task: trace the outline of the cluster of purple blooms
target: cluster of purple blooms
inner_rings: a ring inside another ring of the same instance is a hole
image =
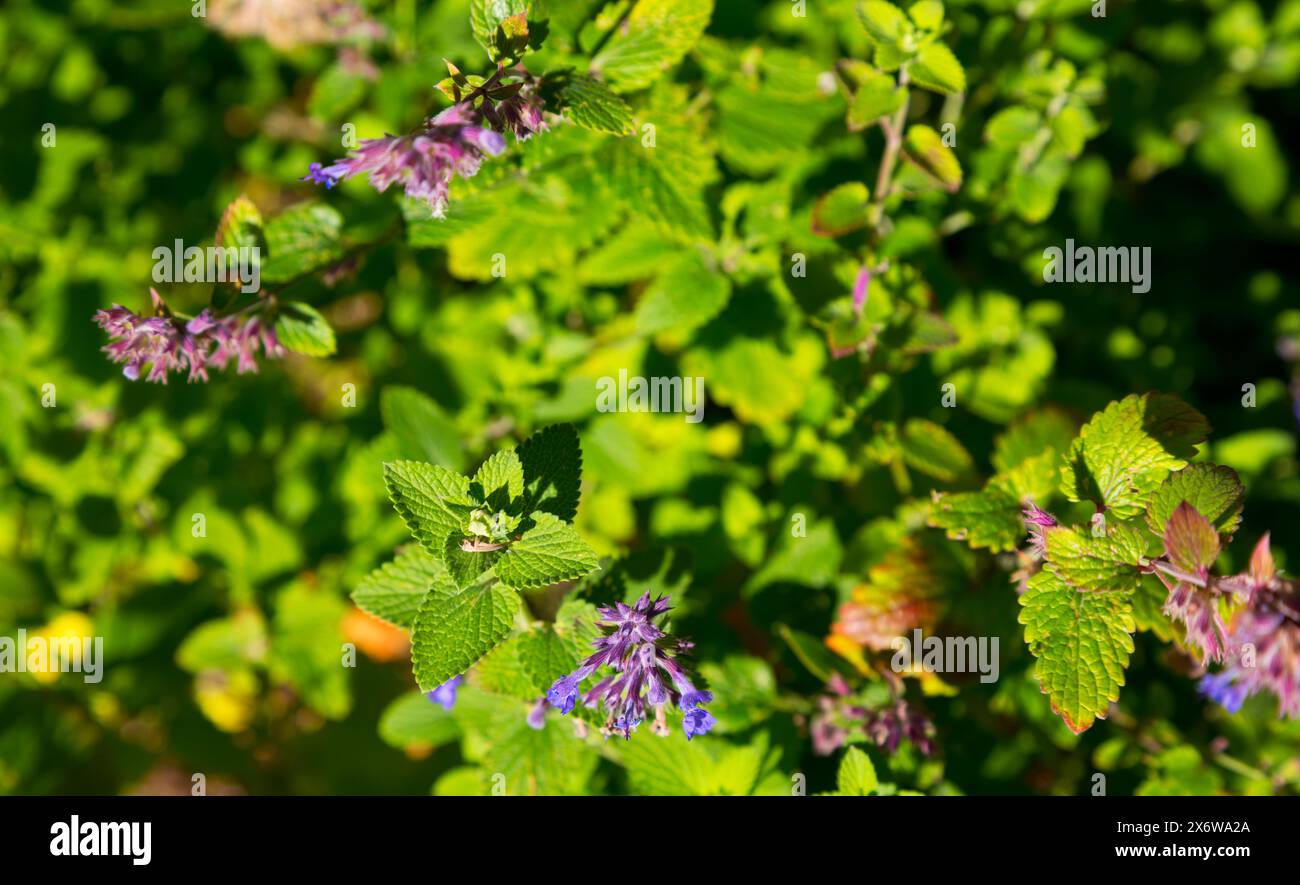
[[[372,186],[382,192],[395,183],[401,183],[407,196],[428,203],[434,217],[444,218],[452,181],[457,176],[467,179],[476,175],[486,157],[500,155],[506,148],[504,133],[512,133],[519,142],[544,128],[541,99],[532,80],[525,80],[510,96],[495,102],[486,97],[478,108],[470,98],[451,106],[425,122],[419,130],[406,135],[364,140],[352,155],[326,166],[312,162],[304,179],[331,188],[341,181],[363,173],[369,175]]]
[[[827,686],[828,693],[817,698],[818,709],[810,722],[810,735],[814,753],[824,756],[830,755],[844,744],[852,731],[860,729],[873,744],[892,753],[896,751],[903,740],[909,740],[924,756],[933,753],[934,725],[904,699],[896,698],[881,707],[870,708],[854,699],[848,683],[838,674],[832,674]]]
[[[1265,534],[1255,548],[1247,572],[1218,580],[1218,585],[1244,599],[1246,604],[1232,616],[1224,635],[1224,652],[1218,659],[1227,662],[1223,671],[1203,677],[1199,687],[1201,692],[1235,713],[1248,697],[1267,689],[1279,699],[1279,715],[1300,719],[1300,584],[1279,577],[1271,552],[1269,535]]]
[[[674,704],[684,712],[683,730],[688,740],[711,730],[717,720],[702,706],[712,700],[712,692],[697,689],[675,657],[691,650],[693,644],[670,636],[656,626],[654,620],[670,611],[668,595],[652,601],[648,590],[632,607],[621,602],[599,609],[598,625],[609,631],[592,642],[596,650],[573,672],[555,681],[547,692],[545,701],[567,715],[579,701],[590,709],[602,703],[607,716],[605,734],[620,734],[625,738],[652,714],[655,733],[667,733],[666,709]],[[579,685],[603,665],[613,671],[582,695]]]
[[[157,291],[150,289],[155,317],[145,318],[120,305],[96,313],[93,319],[110,337],[110,343],[103,349],[115,363],[124,364],[123,373],[130,380],[138,380],[143,370],[148,368],[146,381],[166,384],[170,373],[188,371],[188,382],[208,381],[208,368],[222,370],[233,360],[240,374],[258,371],[257,355],[259,351],[268,358],[279,358],[284,352],[270,323],[261,315],[233,315],[217,318],[207,309],[188,321],[174,317]]]
[[[1255,547],[1247,572],[1237,575],[1216,578],[1203,567],[1197,574],[1181,576],[1171,585],[1163,610],[1170,618],[1184,625],[1187,645],[1199,651],[1203,663],[1225,663],[1224,670],[1202,677],[1198,689],[1230,712],[1236,712],[1248,697],[1267,690],[1278,698],[1280,715],[1300,719],[1300,585],[1278,575],[1270,547],[1270,536],[1266,533]],[[1031,536],[1030,552],[1037,561],[1043,558],[1044,533],[1059,524],[1053,516],[1029,502],[1024,511],[1024,519]],[[1219,597],[1234,599],[1240,606],[1226,624],[1220,612]]]

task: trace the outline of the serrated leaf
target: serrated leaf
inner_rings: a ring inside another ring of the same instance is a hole
[[[470,24],[475,39],[486,51],[493,63],[521,57],[527,48],[538,49],[547,34],[549,16],[545,0],[470,0]]]
[[[457,590],[442,588],[431,591],[420,608],[412,628],[412,656],[414,675],[422,691],[430,691],[455,676],[462,674],[503,640],[512,628],[521,601],[514,591],[498,585]]]
[[[1174,566],[1187,574],[1198,575],[1208,570],[1214,563],[1220,553],[1220,541],[1218,532],[1208,519],[1185,500],[1177,505],[1166,523],[1163,535],[1166,554]]]
[[[648,335],[668,330],[688,331],[702,325],[722,311],[730,297],[731,287],[726,277],[709,267],[697,252],[691,250],[670,263],[648,288],[638,303],[635,315],[637,332]]]
[[[496,574],[500,581],[508,586],[523,589],[546,586],[583,577],[599,568],[597,555],[578,534],[574,528],[550,513],[539,512],[532,515],[534,525],[508,547],[496,564]]]
[[[647,87],[685,56],[695,44],[709,23],[715,0],[638,0],[627,20],[592,61],[591,70],[620,92],[634,91]]]
[[[1060,409],[1048,408],[1032,412],[1014,421],[995,441],[992,463],[999,472],[1009,471],[1026,461],[1047,451],[1061,454],[1067,450],[1077,431],[1077,423]]]
[[[430,699],[425,693],[417,691],[402,695],[389,705],[380,717],[378,728],[381,739],[388,745],[402,749],[413,748],[434,748],[450,743],[459,737],[460,729],[452,713]]]
[[[635,131],[632,108],[604,83],[584,74],[567,74],[557,92],[561,109],[567,117],[580,126],[593,131],[622,136],[630,135]]]
[[[323,203],[302,203],[290,207],[264,225],[267,255],[262,264],[262,280],[272,283],[282,283],[337,262],[344,254],[341,233],[343,219],[337,210]]]
[[[1044,693],[1048,695],[1053,709],[1076,734],[1088,729],[1097,718],[1104,718],[1111,702],[1118,700],[1120,689],[1125,683],[1124,672],[1134,648],[1132,636],[1135,626],[1129,595],[1118,593],[1105,594],[1077,592],[1049,571],[1041,571],[1029,580],[1026,592],[1021,596],[1019,621],[1025,628],[1025,641],[1037,661],[1036,674]]]
[[[860,182],[846,182],[838,185],[818,199],[812,211],[812,231],[823,236],[837,237],[865,226],[868,222],[867,209],[870,199],[870,192],[866,185]]]
[[[930,127],[918,124],[910,127],[907,132],[904,146],[905,158],[949,191],[955,191],[962,184],[963,174],[960,164],[952,150],[944,144],[940,134]]]
[[[1213,523],[1219,532],[1230,538],[1239,526],[1244,502],[1244,489],[1235,470],[1229,467],[1205,463],[1196,463],[1169,475],[1149,500],[1146,515],[1147,524],[1154,533],[1163,537],[1167,521],[1179,503],[1186,501]]]
[[[394,438],[404,458],[429,462],[458,472],[464,469],[465,458],[456,426],[442,408],[429,397],[414,388],[389,385],[381,391],[380,409],[385,428]]]
[[[292,302],[281,305],[274,326],[278,342],[289,350],[309,356],[322,357],[335,354],[337,345],[334,331],[325,318],[311,306],[300,302]]]
[[[524,669],[532,681],[538,696],[542,694],[558,679],[576,669],[579,660],[570,643],[550,628],[544,628],[533,632],[524,637],[520,647],[520,659]]]
[[[841,761],[837,775],[837,787],[840,795],[853,796],[869,796],[877,790],[879,783],[874,767],[866,754],[857,747],[849,747]]]
[[[355,604],[364,611],[399,627],[409,629],[427,593],[435,587],[451,588],[451,580],[443,564],[421,547],[412,546],[405,549],[392,561],[373,571],[359,582],[351,596]]]
[[[1140,530],[1127,525],[1113,525],[1106,537],[1097,537],[1077,528],[1058,526],[1044,529],[1046,557],[1045,567],[1073,588],[1082,591],[1125,592],[1136,590],[1141,580],[1139,566],[1145,552],[1145,539]]]
[[[576,515],[580,496],[582,464],[581,449],[577,433],[571,424],[549,426],[531,436],[516,449],[523,468],[524,490],[527,512],[544,511],[552,514],[566,522],[572,522]]]
[[[457,587],[468,587],[495,565],[502,555],[502,549],[482,550],[466,550],[462,547],[463,537],[461,532],[453,531],[446,539],[443,552],[443,559],[452,580]]]
[[[504,510],[523,496],[524,482],[523,464],[514,449],[497,451],[481,464],[475,474],[471,483],[471,494],[490,506],[495,510]]]
[[[988,549],[992,552],[1003,552],[1016,549],[1026,534],[1022,516],[1020,500],[1005,487],[990,486],[979,492],[967,492],[936,495],[931,505],[929,525],[944,529],[949,539],[962,540],[975,549]]]
[[[1195,453],[1195,446],[1206,438],[1209,428],[1205,417],[1173,395],[1149,393],[1131,396],[1111,404],[1083,427],[1071,447],[1062,470],[1062,491],[1070,501],[1089,500],[1104,507],[1116,518],[1127,519],[1143,511],[1152,494],[1164,481],[1170,471],[1181,470]]]
[[[466,517],[470,506],[468,478],[445,468],[420,462],[395,461],[384,463],[384,477],[390,499],[412,534],[435,558],[444,559],[447,541],[452,534],[462,532],[467,524]]]

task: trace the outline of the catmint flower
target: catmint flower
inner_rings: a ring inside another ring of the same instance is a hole
[[[384,37],[386,32],[382,25],[368,17],[362,5],[344,0],[211,0],[211,7],[206,18],[209,26],[230,36],[239,37],[263,37],[274,48],[287,50],[306,44],[333,43],[358,39],[378,40]]]
[[[924,755],[929,756],[934,750],[932,739],[934,728],[929,719],[912,709],[906,700],[898,699],[891,705],[869,712],[865,726],[866,733],[878,747],[894,753],[903,739],[907,739]]]
[[[206,309],[187,322],[175,317],[156,290],[150,289],[156,317],[144,318],[120,305],[96,312],[93,319],[110,337],[110,343],[103,348],[113,362],[124,364],[123,375],[131,380],[138,380],[147,367],[146,381],[166,384],[170,373],[188,371],[188,382],[209,381],[208,368],[224,369],[231,360],[236,361],[238,373],[257,372],[257,351],[271,358],[282,356],[283,351],[272,326],[261,315],[216,318]]]
[[[1054,516],[1036,506],[1031,500],[1024,505],[1023,516],[1026,528],[1030,534],[1030,550],[1040,559],[1045,557],[1045,532],[1048,528],[1057,527],[1059,523]]]
[[[401,183],[407,196],[428,203],[435,217],[444,218],[451,183],[456,176],[467,179],[477,174],[485,156],[497,156],[505,150],[505,141],[501,134],[484,126],[482,113],[465,102],[448,108],[426,122],[421,129],[411,134],[364,140],[353,154],[328,166],[312,163],[304,179],[331,188],[340,181],[362,174],[368,174],[373,187],[381,193],[395,183]]]
[[[1257,544],[1246,573],[1221,580],[1218,584],[1246,596],[1246,604],[1234,614],[1227,628],[1228,663],[1224,670],[1201,679],[1200,691],[1234,713],[1248,697],[1265,690],[1279,698],[1279,715],[1300,719],[1300,585],[1277,574],[1266,533]]]
[[[1222,661],[1228,651],[1227,629],[1219,612],[1218,603],[1209,592],[1186,582],[1178,582],[1170,591],[1163,609],[1165,614],[1185,625],[1187,643],[1200,651],[1203,662]]]
[[[458,675],[443,683],[433,690],[426,693],[427,697],[432,701],[439,704],[446,710],[450,710],[454,707],[457,697],[458,688],[463,682],[463,675]]]
[[[648,590],[632,607],[618,601],[614,606],[600,608],[597,624],[608,631],[592,643],[596,650],[575,671],[556,680],[546,694],[546,701],[566,715],[580,702],[590,709],[602,704],[607,716],[604,732],[622,734],[626,739],[651,714],[656,720],[655,731],[665,730],[665,709],[673,704],[684,712],[683,730],[688,740],[711,731],[717,720],[702,706],[712,700],[712,692],[696,688],[677,658],[691,649],[693,644],[667,635],[653,621],[671,610],[668,595],[652,601]],[[603,666],[612,671],[582,695],[579,685]]]
[[[545,724],[545,713],[549,705],[546,698],[542,696],[534,705],[531,709],[526,719],[528,726],[535,730],[541,730]]]

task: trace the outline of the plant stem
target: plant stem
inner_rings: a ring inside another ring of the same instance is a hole
[[[875,188],[868,211],[869,223],[875,228],[883,216],[884,204],[891,191],[893,173],[903,141],[903,132],[910,103],[910,92],[893,118],[882,121],[882,127],[886,136],[885,148],[878,171]],[[909,79],[906,66],[899,69],[898,82],[899,87],[906,89]]]

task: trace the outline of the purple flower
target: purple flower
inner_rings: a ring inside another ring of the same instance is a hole
[[[566,715],[580,699],[580,683],[602,666],[612,671],[593,686],[580,700],[588,708],[602,703],[607,716],[605,734],[620,734],[626,737],[651,715],[655,721],[654,731],[661,732],[666,729],[665,710],[674,704],[684,712],[683,729],[688,739],[708,732],[717,721],[702,705],[712,700],[711,691],[697,689],[677,659],[692,647],[690,643],[671,637],[654,624],[654,620],[670,610],[669,597],[665,596],[652,601],[648,590],[632,607],[621,602],[599,609],[600,619],[597,624],[608,631],[592,643],[596,651],[573,672],[555,681],[547,693],[547,701]]]
[[[156,290],[150,289],[156,317],[144,318],[119,305],[96,313],[92,319],[110,336],[110,343],[103,348],[113,362],[124,364],[123,374],[130,380],[138,380],[142,371],[148,366],[147,381],[166,384],[170,373],[188,370],[188,382],[208,381],[208,366],[223,370],[230,361],[236,361],[238,373],[256,372],[258,350],[268,358],[281,357],[283,350],[268,320],[259,315],[216,318],[206,309],[186,323],[175,317]]]
[[[545,724],[545,712],[548,706],[548,701],[544,698],[540,698],[532,708],[529,713],[526,720],[529,727],[535,730],[541,730]]]
[[[1045,533],[1048,528],[1056,527],[1059,523],[1054,516],[1038,507],[1031,501],[1027,501],[1023,509],[1022,513],[1025,524],[1030,536],[1030,550],[1040,559],[1045,557]]]
[[[1234,681],[1233,674],[1227,671],[1217,674],[1206,674],[1199,682],[1198,691],[1221,705],[1230,713],[1237,713],[1243,704],[1247,694],[1245,686]]]
[[[374,188],[382,192],[395,183],[401,183],[407,196],[428,203],[435,217],[444,217],[451,181],[457,176],[468,179],[477,173],[485,156],[497,156],[506,148],[502,135],[483,126],[481,113],[463,102],[448,108],[425,123],[419,131],[406,135],[364,140],[351,156],[324,167],[317,163],[312,164],[303,179],[330,187],[342,180],[367,173]]]
[[[700,706],[688,710],[684,716],[683,728],[688,741],[697,735],[702,735],[708,733],[716,723],[716,719]]]
[[[451,710],[454,706],[456,701],[458,687],[463,683],[463,675],[458,675],[445,682],[433,690],[426,693],[427,697],[432,701],[439,704],[446,710]]]
[[[923,755],[930,755],[934,748],[931,740],[934,730],[932,723],[924,716],[912,709],[906,700],[899,699],[891,705],[869,712],[865,726],[866,734],[879,747],[894,752],[904,738],[914,744]]]
[[[1203,678],[1201,691],[1234,713],[1246,698],[1266,690],[1279,699],[1279,715],[1300,719],[1300,585],[1277,575],[1266,534],[1257,545],[1246,573],[1223,579],[1218,583],[1247,598],[1246,605],[1234,614],[1226,630],[1227,664],[1221,672]]]
[[[1217,603],[1210,593],[1185,582],[1179,582],[1170,591],[1163,610],[1172,619],[1183,622],[1185,626],[1187,643],[1200,651],[1203,662],[1222,661],[1228,652],[1227,629],[1220,615]]]

